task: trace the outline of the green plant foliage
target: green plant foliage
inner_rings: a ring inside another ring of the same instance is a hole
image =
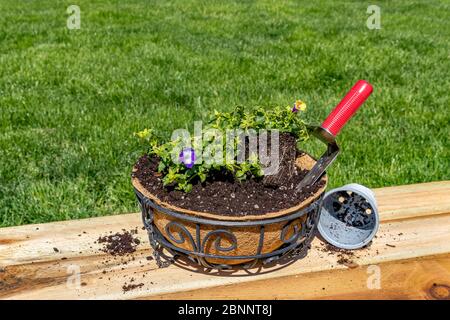
[[[243,161],[237,162],[235,157],[232,161],[212,162],[201,157],[214,141],[214,137],[204,135],[201,144],[192,136],[188,145],[192,145],[195,152],[195,162],[192,167],[188,167],[180,160],[178,155],[186,146],[181,138],[164,143],[159,143],[160,140],[151,129],[145,129],[135,134],[147,148],[147,154],[157,156],[160,160],[157,172],[163,173],[163,185],[168,186],[175,186],[176,189],[188,192],[192,189],[192,183],[197,180],[204,182],[209,177],[220,172],[230,173],[239,181],[263,176],[262,166],[256,154],[251,154]],[[215,130],[219,137],[223,138],[227,137],[227,131],[238,130],[245,135],[249,134],[250,130],[277,130],[281,132],[288,132],[296,136],[300,142],[308,139],[308,133],[305,122],[298,111],[294,112],[290,107],[277,107],[269,109],[258,107],[247,111],[241,106],[237,106],[232,112],[221,112],[215,111],[204,130]],[[238,156],[239,146],[242,141],[237,134],[232,141],[232,146]],[[226,151],[227,144],[220,140],[220,145],[223,161]]]

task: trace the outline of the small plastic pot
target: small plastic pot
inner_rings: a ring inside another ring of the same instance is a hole
[[[325,194],[318,224],[318,229],[323,238],[332,245],[344,249],[357,249],[363,247],[372,241],[379,228],[379,218],[375,196],[371,190],[364,186],[357,184],[349,184],[342,187],[331,190]]]

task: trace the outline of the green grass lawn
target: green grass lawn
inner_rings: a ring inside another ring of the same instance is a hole
[[[269,106],[291,104],[297,97],[308,103],[307,119],[319,123],[357,79],[366,79],[374,85],[374,93],[338,138],[343,152],[329,171],[331,187],[353,182],[375,187],[450,179],[450,75],[450,1],[243,1],[147,1],[143,0],[109,1],[76,0],[72,1],[33,1],[1,0],[0,9],[0,226],[6,226],[136,211],[137,207],[130,183],[130,169],[141,152],[132,133],[149,126],[167,138],[174,128],[191,127],[192,121],[204,119],[209,110],[228,110],[237,104]],[[374,3],[381,7],[381,31],[366,28],[367,6]],[[81,7],[81,30],[68,30],[66,9],[72,3]]]

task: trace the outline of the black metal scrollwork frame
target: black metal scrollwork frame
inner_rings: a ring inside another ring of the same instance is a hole
[[[238,265],[242,268],[249,269],[260,263],[264,265],[275,263],[282,258],[300,256],[306,251],[314,235],[314,229],[317,223],[323,195],[306,208],[292,214],[276,218],[251,221],[225,221],[196,217],[173,211],[156,204],[135,189],[136,195],[141,208],[143,222],[148,233],[151,246],[154,250],[153,254],[159,267],[167,267],[179,256],[185,257],[202,267],[209,269],[229,269],[234,266],[226,264],[212,264],[206,259],[241,260],[253,260],[249,263]],[[258,226],[260,232],[259,241],[255,255],[233,256],[209,254],[204,251],[209,239],[214,239],[213,244],[217,252],[228,252],[236,249],[238,245],[236,237],[230,228],[235,227],[245,227],[248,226]],[[264,241],[265,229],[269,225],[286,221],[280,233],[280,240],[284,243],[281,247],[270,253],[261,253]],[[177,219],[177,221],[172,220],[165,227],[165,231],[170,240],[177,244],[189,243],[190,251],[176,246],[165,238],[153,222],[154,209],[169,216]],[[211,226],[211,225],[220,227],[209,232],[201,239],[201,232],[202,226]],[[191,234],[183,224],[183,221],[195,225],[196,230],[195,235]],[[221,244],[222,240],[226,238],[229,245],[224,248]],[[307,219],[302,219],[301,227],[299,218],[307,214]],[[292,236],[286,238],[291,230]]]

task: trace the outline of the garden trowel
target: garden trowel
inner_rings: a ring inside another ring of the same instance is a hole
[[[309,127],[312,133],[323,142],[327,144],[327,150],[316,163],[301,182],[297,185],[296,189],[298,191],[305,187],[314,184],[324,173],[327,168],[335,159],[339,153],[340,150],[335,140],[337,135],[343,127],[358,109],[365,101],[369,97],[373,90],[372,86],[367,82],[363,80],[359,80],[351,89],[341,101],[328,116],[321,126]]]

